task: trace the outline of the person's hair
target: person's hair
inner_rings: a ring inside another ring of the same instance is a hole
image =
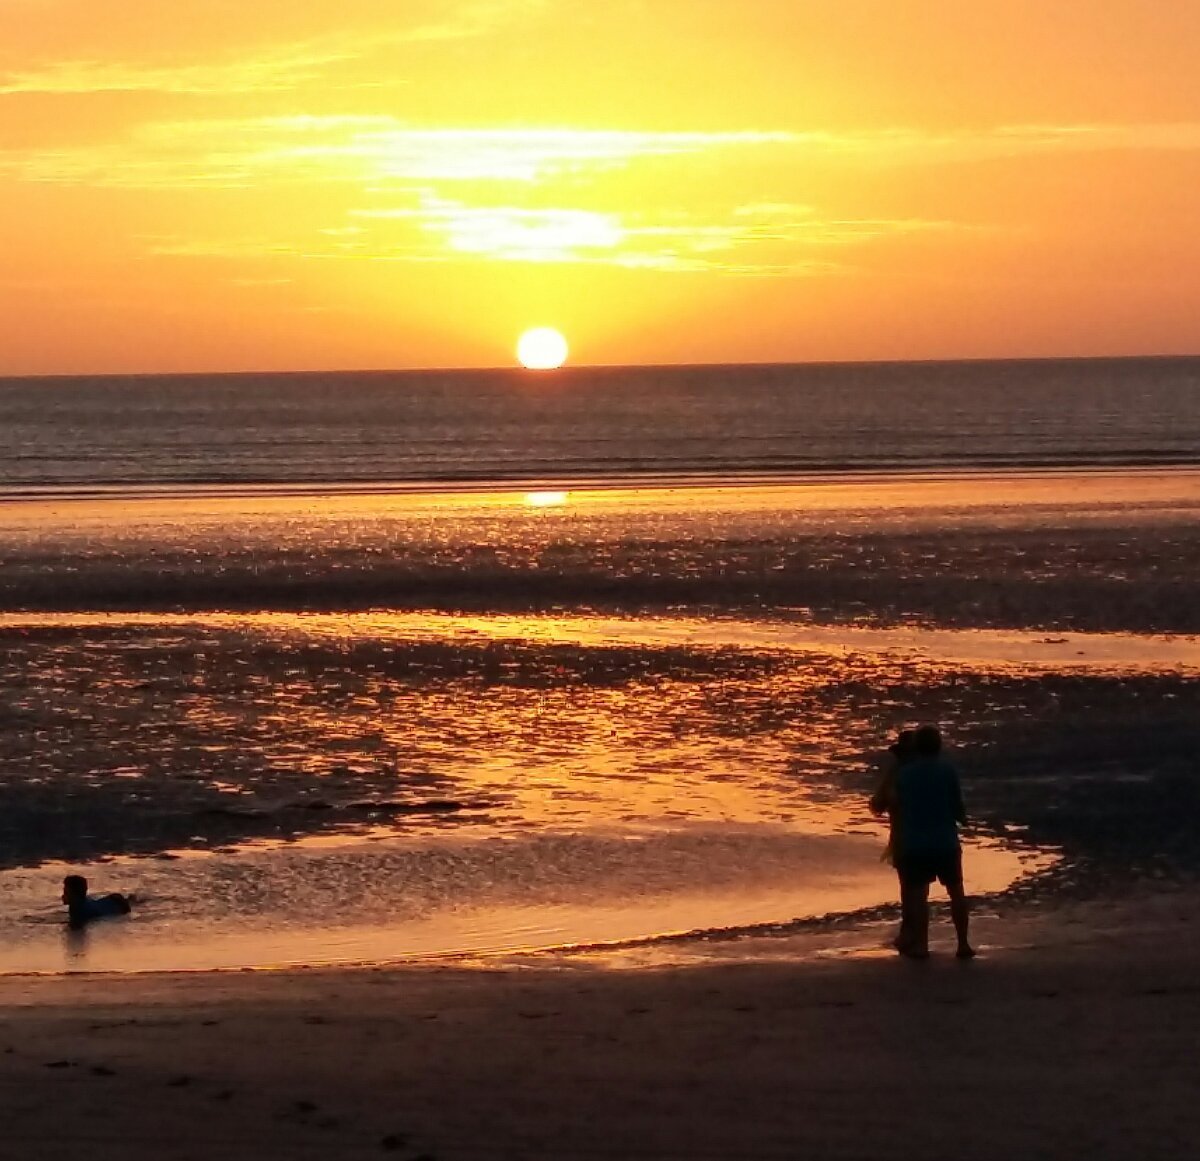
[[[80,891],[86,894],[88,887],[88,880],[82,875],[73,874],[65,877],[63,881],[65,890],[70,891]]]
[[[899,762],[903,762],[908,760],[916,754],[915,743],[916,732],[910,728],[899,731],[895,742],[888,747],[889,752],[893,754]]]
[[[940,753],[942,746],[942,740],[940,732],[936,726],[926,725],[915,730],[914,747],[916,753],[923,756],[933,756]]]

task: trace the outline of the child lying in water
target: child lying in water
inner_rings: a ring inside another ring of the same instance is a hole
[[[69,875],[64,878],[62,900],[68,906],[68,922],[73,927],[81,927],[94,919],[127,914],[131,911],[131,899],[119,893],[114,893],[97,897],[88,897],[88,880],[80,875]]]

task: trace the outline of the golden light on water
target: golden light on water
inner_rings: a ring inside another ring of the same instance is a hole
[[[566,360],[569,352],[568,342],[558,330],[548,327],[537,327],[524,332],[518,341],[517,348],[517,358],[523,367],[534,370],[547,370],[559,368]]]
[[[564,506],[568,501],[570,493],[566,491],[532,491],[524,494],[524,504],[539,508]]]

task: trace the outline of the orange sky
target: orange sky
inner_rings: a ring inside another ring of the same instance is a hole
[[[577,363],[682,362],[1184,352],[1200,351],[1200,82],[1200,4],[1156,0],[276,0],[0,0],[0,373],[506,365],[520,329],[550,323],[569,335]]]

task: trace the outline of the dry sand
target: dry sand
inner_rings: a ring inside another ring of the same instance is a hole
[[[380,1157],[457,1159],[726,1158],[1186,1158],[1200,1141],[1200,1058],[1194,1042],[1200,1009],[1200,898],[1181,891],[1118,904],[1088,903],[984,918],[976,927],[986,953],[973,963],[957,963],[946,951],[921,965],[878,953],[884,928],[667,948],[670,965],[632,967],[630,957],[558,955],[496,967],[382,968],[128,976],[12,977],[0,982],[0,1158],[277,1159]]]

